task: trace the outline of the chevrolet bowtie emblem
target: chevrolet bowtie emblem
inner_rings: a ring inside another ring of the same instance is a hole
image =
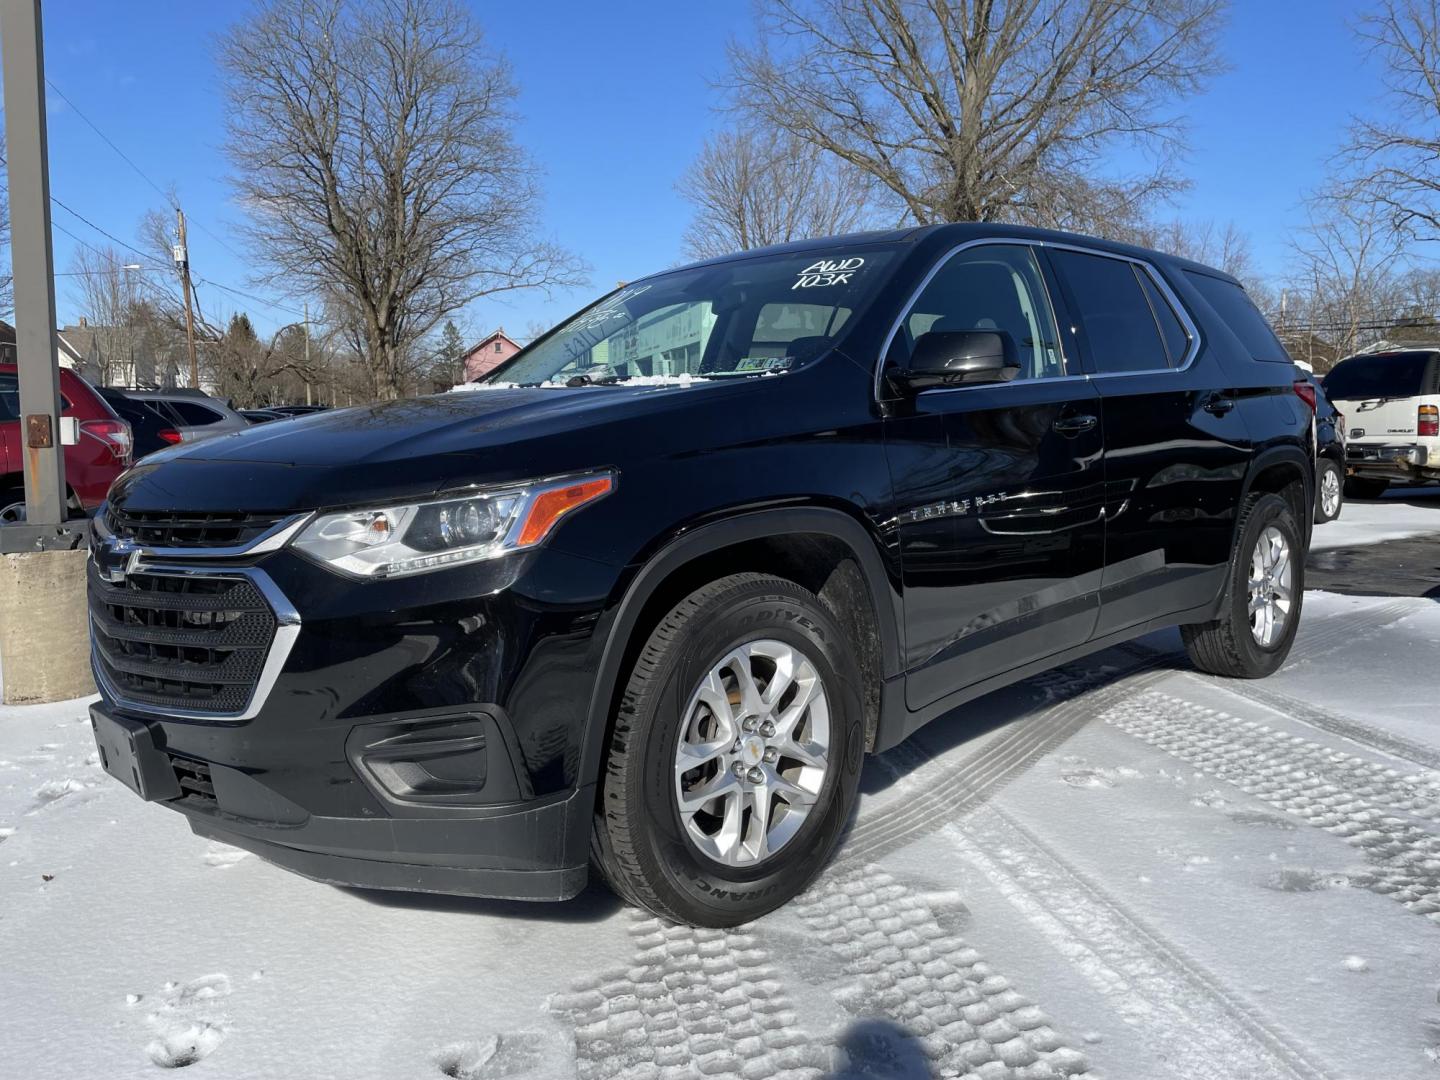
[[[102,580],[111,584],[120,584],[124,582],[127,575],[135,569],[141,554],[141,548],[134,540],[125,538],[110,538],[100,544],[94,551],[94,557],[98,573]]]

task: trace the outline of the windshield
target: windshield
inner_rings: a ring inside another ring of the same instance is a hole
[[[733,260],[662,275],[620,288],[499,368],[483,381],[491,384],[604,383],[683,376],[722,377],[784,372],[819,356],[838,340],[864,302],[874,295],[895,252],[894,247],[869,245]]]
[[[1322,384],[1329,399],[1356,400],[1413,397],[1426,392],[1421,385],[1433,353],[1406,353],[1359,356],[1344,360],[1325,376]]]

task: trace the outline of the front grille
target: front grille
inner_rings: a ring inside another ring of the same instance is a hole
[[[210,765],[206,763],[169,754],[171,765],[182,793],[180,799],[188,803],[213,807],[217,803]]]
[[[236,547],[253,542],[284,520],[284,514],[221,512],[147,511],[111,505],[106,515],[106,526],[113,536],[135,540],[143,546],[181,548]]]
[[[92,561],[89,582],[89,601],[97,666],[123,703],[207,714],[236,714],[244,711],[259,681],[277,626],[277,617],[253,581],[241,574],[187,575],[140,570],[113,585],[101,579]]]

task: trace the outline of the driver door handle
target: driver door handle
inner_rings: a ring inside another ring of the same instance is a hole
[[[1073,436],[1093,429],[1097,424],[1097,418],[1092,415],[1067,415],[1059,418],[1054,421],[1052,426],[1054,431],[1065,436]]]

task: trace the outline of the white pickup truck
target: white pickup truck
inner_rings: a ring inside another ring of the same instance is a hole
[[[1391,483],[1418,484],[1440,481],[1440,346],[1435,349],[1408,349],[1357,355],[1342,360],[1323,378],[1324,391],[1334,407],[1344,415],[1348,424],[1345,495],[1350,498],[1377,498]]]

